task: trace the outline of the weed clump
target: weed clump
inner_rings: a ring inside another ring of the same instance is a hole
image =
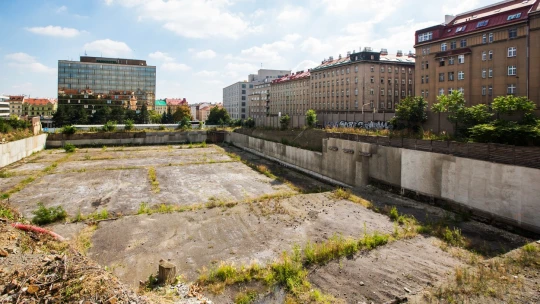
[[[43,225],[47,224],[52,223],[66,219],[67,213],[62,206],[52,207],[48,208],[44,206],[44,204],[40,202],[38,205],[38,209],[32,212],[34,216],[31,222],[38,225]]]
[[[64,150],[68,153],[72,153],[75,152],[76,148],[76,146],[72,144],[68,143],[67,142],[64,146]]]
[[[160,193],[159,182],[157,181],[156,170],[154,167],[150,167],[148,170],[148,176],[152,187],[152,191],[155,193]]]

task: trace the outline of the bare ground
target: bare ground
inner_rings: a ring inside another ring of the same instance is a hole
[[[79,211],[85,214],[106,209],[112,214],[123,214],[118,219],[100,222],[92,237],[88,256],[109,269],[123,282],[135,289],[152,274],[156,273],[159,259],[166,259],[177,265],[178,272],[189,280],[196,280],[200,269],[214,267],[223,261],[239,265],[257,262],[264,264],[277,259],[282,251],[290,251],[294,245],[303,245],[309,242],[323,242],[336,234],[357,238],[374,231],[391,234],[397,227],[388,217],[347,200],[339,199],[328,191],[333,187],[236,148],[227,146],[190,149],[186,146],[133,147],[78,149],[76,153],[69,155],[59,150],[44,151],[1,170],[17,175],[1,179],[0,192],[6,192],[29,176],[36,176],[36,181],[11,194],[10,203],[30,219],[38,201],[48,206],[62,206],[72,218]],[[346,303],[382,303],[404,296],[415,302],[425,302],[424,292],[434,292],[434,287],[451,284],[455,267],[469,267],[463,257],[455,254],[434,237],[419,235],[414,238],[396,241],[374,250],[361,252],[349,259],[342,259],[309,269],[309,280],[314,286]],[[531,241],[527,238],[474,221],[434,206],[416,202],[373,187],[358,189],[358,195],[382,209],[386,206],[396,206],[400,213],[413,216],[422,223],[443,222],[453,228],[458,228],[467,239],[468,250],[479,252],[488,258],[509,252]],[[216,303],[231,303],[239,291],[254,288],[263,294],[258,299],[258,303],[284,303],[286,294],[282,288],[268,289],[257,282],[226,288],[221,295],[207,294]],[[166,204],[173,206],[195,206],[178,212],[135,215],[143,201],[151,207]],[[54,231],[74,240],[86,226],[83,222],[50,225]],[[524,301],[534,299],[538,292],[538,281],[533,272],[524,277],[526,287]],[[273,179],[251,169],[262,165],[279,178]],[[149,168],[155,168],[158,191],[149,183]],[[237,153],[251,168],[227,153]],[[208,201],[222,202],[216,205],[204,206]],[[44,170],[54,164],[53,170]]]

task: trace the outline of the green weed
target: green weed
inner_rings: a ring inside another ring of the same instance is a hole
[[[66,143],[63,148],[64,148],[65,152],[68,153],[72,153],[76,151],[76,146],[72,144],[68,143]]]
[[[41,202],[37,204],[38,209],[32,212],[34,216],[31,222],[38,225],[43,225],[63,220],[67,217],[67,213],[62,206],[52,207],[48,208],[44,206]]]

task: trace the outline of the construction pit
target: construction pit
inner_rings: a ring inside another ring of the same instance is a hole
[[[65,220],[43,226],[68,239],[76,247],[83,234],[88,240],[87,245],[78,249],[129,287],[156,302],[185,303],[319,303],[384,303],[494,302],[540,303],[540,246],[531,239],[471,219],[465,214],[458,214],[370,186],[353,191],[341,189],[231,146],[198,144],[194,145],[80,148],[71,154],[59,149],[42,151],[1,170],[0,190],[8,204],[30,221],[40,202],[47,208],[60,206],[68,213]],[[191,299],[171,293],[167,287],[151,285],[161,259],[176,265],[177,278],[189,285],[195,285],[204,297]],[[282,281],[279,270],[285,263],[297,272]]]

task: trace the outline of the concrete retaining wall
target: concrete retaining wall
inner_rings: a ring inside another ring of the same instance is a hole
[[[353,187],[365,185],[370,181],[374,180],[432,198],[436,201],[442,201],[457,207],[464,207],[476,214],[540,234],[540,188],[538,184],[540,177],[540,170],[536,169],[470,159],[443,154],[383,146],[334,138],[323,139],[323,153],[305,150],[236,133],[226,134],[225,140],[239,147],[256,152],[307,171],[316,175],[320,175]]]
[[[29,156],[33,153],[38,152],[44,149],[46,144],[47,134],[42,134],[35,136],[12,142],[4,144],[0,144],[0,168],[20,160],[25,157]]]
[[[124,132],[102,133],[85,133],[68,135],[66,134],[50,134],[46,144],[48,148],[56,148],[63,147],[67,142],[76,146],[95,146],[108,145],[112,146],[123,145],[158,145],[165,144],[192,143],[199,143],[207,140],[207,131],[188,131],[186,132]]]

